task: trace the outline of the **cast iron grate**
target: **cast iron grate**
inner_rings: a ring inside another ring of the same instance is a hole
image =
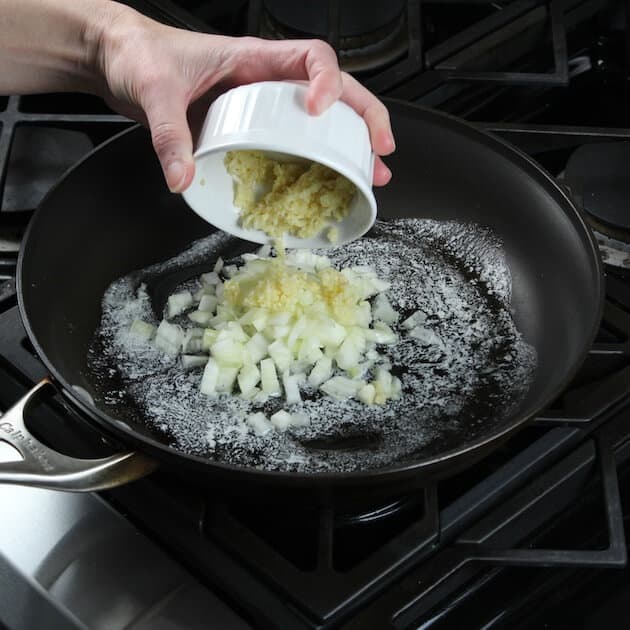
[[[596,14],[606,4],[605,0],[588,3],[583,0],[518,0],[498,3],[481,0],[406,0],[402,21],[406,29],[404,51],[393,61],[387,59],[364,77],[365,84],[375,92],[409,100],[417,100],[445,84],[476,83],[512,86],[565,86],[569,79],[569,61],[567,49],[567,33],[589,17]],[[223,31],[232,34],[265,35],[265,16],[268,11],[263,0],[235,3],[230,8],[222,5],[210,10],[200,3],[182,3],[189,8],[184,9],[165,0],[128,0],[129,4],[160,20],[179,26],[209,32]],[[344,51],[340,44],[340,30],[341,0],[329,0],[322,10],[326,12],[325,39],[332,45],[343,63]],[[539,52],[541,48],[549,48],[550,58],[542,71],[529,68],[509,69],[534,49]],[[225,14],[231,14],[231,19],[225,20]],[[468,20],[459,17],[470,14]]]
[[[493,567],[509,567],[514,579],[509,585],[512,590],[515,580],[527,580],[527,570],[552,567],[557,571],[563,568],[624,568],[627,558],[626,544],[623,531],[624,517],[619,496],[616,464],[626,462],[630,454],[625,443],[629,426],[625,418],[620,417],[594,440],[590,440],[551,467],[541,476],[457,537],[452,544],[406,576],[398,589],[377,600],[345,627],[358,628],[369,619],[379,627],[408,627],[408,623],[435,622],[442,616],[447,616],[499,575],[501,570]],[[601,512],[597,511],[596,531],[605,533],[586,541],[577,539],[576,528],[582,537],[585,533],[568,520],[567,515],[575,515],[579,508],[580,519],[592,518],[598,503],[594,497],[603,498],[605,523],[601,522]],[[573,539],[573,549],[555,549],[536,546],[538,538],[544,542],[546,531],[553,531],[538,518],[542,514],[558,517],[563,526],[554,544]],[[446,599],[451,603],[447,610],[439,604]],[[545,579],[550,580],[547,570]]]
[[[24,148],[12,167],[12,174],[26,173],[30,188],[37,192],[30,207],[16,208],[25,212],[20,221],[23,225],[45,192],[60,175],[95,145],[129,125],[129,121],[121,116],[101,111],[94,113],[80,113],[62,105],[73,100],[50,97],[26,97],[12,96],[5,99],[5,106],[0,113],[0,197],[2,201],[0,212],[6,210],[6,184],[12,156],[12,149],[19,151],[18,143]],[[70,130],[85,135],[85,142],[80,142],[77,152],[71,150],[77,143],[73,142],[63,158],[46,153],[45,145],[36,143],[41,137],[42,132],[51,130],[62,135],[61,143],[65,141]],[[2,220],[4,224],[11,223],[11,219],[3,212]],[[35,139],[30,133],[27,140],[25,129],[31,130],[36,134]],[[84,111],[85,99],[79,110]],[[38,175],[42,181],[42,185],[38,185]],[[24,142],[20,143],[15,141],[21,137]],[[49,104],[38,106],[39,102]],[[29,145],[34,151],[28,151]]]

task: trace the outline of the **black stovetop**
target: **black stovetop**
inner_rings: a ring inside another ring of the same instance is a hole
[[[272,499],[249,505],[198,489],[165,471],[100,496],[255,628],[458,628],[622,628],[629,587],[624,526],[630,505],[630,277],[624,265],[607,267],[605,313],[598,337],[575,381],[547,411],[491,455],[463,473],[410,495],[354,513],[319,505],[308,509],[273,504]],[[630,103],[627,46],[624,17],[615,3],[572,0],[565,2],[431,3],[409,0],[400,4],[404,43],[394,59],[389,48],[382,66],[369,57],[370,67],[357,72],[360,79],[383,96],[401,98],[460,115],[516,144],[560,178],[570,155],[583,144],[630,139]],[[37,201],[64,169],[98,143],[129,124],[93,99],[74,95],[51,95],[1,100],[0,168],[8,163],[0,221],[0,359],[0,409],[7,409],[44,371],[26,338],[19,319],[12,280],[20,235]],[[176,2],[145,0],[129,3],[167,22],[196,29],[240,34],[268,29],[273,2]],[[102,453],[103,442],[59,400],[31,418],[32,430],[44,440],[77,456]],[[346,49],[343,31],[335,30],[336,2],[330,2],[325,30],[345,60],[364,53]]]

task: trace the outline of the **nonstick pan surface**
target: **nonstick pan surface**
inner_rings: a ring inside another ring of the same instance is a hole
[[[376,191],[380,218],[411,217],[472,222],[489,227],[503,242],[512,277],[514,318],[526,341],[535,347],[539,358],[535,378],[519,408],[471,440],[464,431],[444,442],[439,453],[380,469],[345,473],[299,474],[258,470],[221,464],[175,450],[140,421],[111,417],[104,406],[91,407],[72,387],[78,385],[97,397],[86,364],[88,349],[100,320],[102,295],[110,283],[120,276],[176,255],[193,241],[210,233],[213,229],[190,211],[180,197],[167,192],[146,131],[137,127],[109,141],[70,171],[44,200],[31,222],[19,259],[18,290],[21,313],[31,341],[53,377],[88,420],[106,434],[180,471],[194,471],[196,480],[228,480],[290,486],[396,484],[405,479],[419,481],[453,473],[476,460],[522,426],[561,392],[582,362],[598,328],[603,300],[602,271],[596,245],[581,215],[555,181],[515,149],[451,117],[398,102],[388,102],[398,149],[389,161],[395,177],[386,188]]]

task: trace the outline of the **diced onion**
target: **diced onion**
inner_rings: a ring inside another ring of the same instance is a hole
[[[291,414],[291,425],[295,427],[304,427],[310,425],[310,419],[306,414],[297,412]]]
[[[205,356],[187,355],[182,355],[181,359],[182,361],[182,366],[187,370],[195,369],[195,368],[203,366],[207,363],[209,357]]]
[[[182,313],[190,307],[193,303],[193,297],[189,290],[178,293],[169,296],[167,303],[167,318],[170,319]]]
[[[286,431],[290,425],[292,419],[291,414],[283,410],[281,410],[271,415],[270,420],[271,424],[279,431]]]
[[[229,321],[225,329],[225,335],[232,339],[241,343],[245,343],[249,341],[249,337],[244,331],[240,323],[233,321]]]
[[[409,336],[414,338],[418,340],[420,344],[425,346],[432,345],[440,345],[442,342],[439,336],[432,330],[428,328],[420,326],[416,326],[409,331]]]
[[[208,295],[215,296],[215,287],[212,285],[204,285],[195,293],[194,298],[194,302],[200,302],[203,296]]]
[[[138,319],[133,321],[129,331],[141,339],[148,341],[152,339],[155,334],[156,330],[155,326],[151,324]]]
[[[275,314],[269,318],[269,325],[276,326],[286,326],[290,321],[292,316],[291,313],[285,312],[280,312]]]
[[[326,268],[330,266],[330,260],[326,257],[315,254],[309,250],[301,249],[291,251],[287,254],[286,259],[287,264],[297,267],[301,269],[318,271]]]
[[[209,285],[219,285],[221,282],[218,272],[215,271],[203,274],[202,273],[201,279],[204,284]]]
[[[355,311],[355,315],[356,325],[364,328],[368,328],[373,318],[372,314],[372,310],[370,304],[366,301],[361,301],[357,306]]]
[[[344,370],[349,370],[357,365],[360,361],[361,354],[357,345],[350,339],[346,338],[335,355],[335,359],[339,367]]]
[[[308,382],[312,387],[316,388],[329,379],[332,375],[332,360],[325,356],[319,359],[311,371],[308,377]]]
[[[402,322],[402,326],[407,329],[412,329],[417,326],[425,322],[426,318],[426,314],[422,311],[418,310],[405,320]]]
[[[258,405],[263,405],[268,401],[269,397],[269,395],[264,392],[262,390],[257,393],[256,394],[252,399],[253,402]]]
[[[262,392],[270,396],[279,396],[281,392],[274,363],[272,359],[269,358],[261,360],[260,364],[261,380],[262,388]]]
[[[246,395],[250,392],[255,389],[260,379],[260,371],[256,365],[250,364],[242,367],[238,375],[238,385],[243,395]]]
[[[386,324],[381,322],[376,322],[373,327],[373,328],[366,331],[366,337],[370,340],[378,344],[391,345],[397,343],[398,337],[394,331]]]
[[[385,294],[381,293],[376,296],[372,310],[372,314],[375,320],[379,320],[387,324],[392,324],[399,320],[399,314],[393,308]]]
[[[155,346],[162,350],[167,354],[174,357],[179,354],[185,334],[180,326],[170,323],[163,319],[156,331]]]
[[[211,313],[215,311],[218,303],[218,300],[215,295],[203,295],[200,300],[199,306],[197,310]]]
[[[268,351],[269,355],[273,360],[278,370],[281,372],[288,370],[292,362],[293,358],[292,353],[286,345],[281,340],[277,340],[268,346]]]
[[[219,331],[207,327],[204,331],[202,339],[202,351],[209,351],[211,346],[216,342],[218,337]]]
[[[263,330],[267,325],[269,316],[267,311],[261,308],[254,308],[249,310],[239,319],[239,323],[243,326],[251,325],[259,332]]]
[[[330,379],[321,385],[320,389],[328,395],[337,399],[342,400],[354,397],[365,384],[363,381],[358,381],[341,376],[335,376]]]
[[[270,432],[274,428],[263,412],[257,412],[248,416],[246,421],[248,425],[252,427],[256,435],[263,436]]]
[[[200,386],[200,391],[204,394],[210,396],[214,396],[216,393],[217,384],[219,375],[219,364],[212,358],[209,359],[204,370]]]
[[[374,402],[376,391],[374,385],[370,384],[367,384],[357,391],[357,398],[362,402],[367,405],[372,405]]]
[[[402,383],[389,372],[390,363],[375,350],[379,344],[395,344],[399,336],[390,326],[400,318],[383,292],[389,288],[389,282],[378,278],[374,269],[365,265],[339,270],[331,269],[331,260],[307,250],[281,252],[273,259],[271,247],[263,246],[256,254],[242,254],[242,266],[226,265],[219,257],[213,270],[201,276],[201,286],[193,298],[187,290],[169,297],[169,314],[181,314],[195,302],[198,310],[188,313],[188,319],[204,327],[184,331],[164,321],[157,330],[155,344],[173,356],[183,351],[182,363],[188,370],[205,364],[200,390],[210,396],[220,393],[235,393],[257,405],[263,405],[269,397],[283,394],[287,404],[294,405],[302,401],[300,388],[307,385],[337,399],[356,398],[368,405],[381,403],[401,395]],[[308,424],[308,416],[281,411],[274,415],[279,430]],[[404,322],[411,336],[426,342],[427,333],[417,329],[426,316],[420,310]],[[266,431],[274,425],[262,414],[252,414],[255,424]],[[151,329],[142,327],[142,322],[136,327],[148,336]],[[211,357],[199,356],[203,352],[209,353]],[[376,296],[371,304],[367,299]]]
[[[187,330],[182,341],[182,352],[186,354],[196,354],[202,352],[202,341],[204,332],[203,329],[197,328],[192,328]]]
[[[211,312],[197,310],[192,312],[188,314],[188,318],[192,321],[198,324],[203,325],[208,325],[213,316]]]
[[[298,339],[302,336],[307,326],[308,321],[305,317],[301,317],[293,326],[289,335],[287,338],[287,346],[292,349],[296,343]]]
[[[347,333],[346,329],[344,327],[333,320],[329,320],[321,324],[318,328],[318,333],[324,345],[335,347],[341,345]]]
[[[304,378],[304,374],[296,374],[292,375],[287,372],[284,372],[282,380],[284,389],[285,397],[287,404],[295,404],[301,402],[301,398],[299,388],[299,384]]]
[[[245,345],[246,356],[251,363],[258,363],[268,355],[268,348],[269,344],[265,337],[259,333],[255,333]]]
[[[309,332],[301,341],[297,356],[298,360],[307,360],[311,363],[315,363],[322,355],[320,347],[322,345],[318,337]],[[311,357],[315,357],[315,360],[311,361]]]
[[[216,389],[217,392],[227,393],[231,393],[239,371],[238,368],[220,366],[217,380]]]
[[[211,356],[213,356],[219,365],[228,367],[237,368],[243,365],[244,359],[244,347],[242,343],[229,339],[218,340],[210,348]]]
[[[255,387],[250,390],[246,392],[241,392],[240,397],[244,400],[251,401],[255,401],[260,393],[261,393],[261,390],[257,387]]]
[[[377,293],[380,293],[388,290],[391,285],[388,281],[382,280],[374,276],[371,280],[372,285]]]
[[[290,331],[290,326],[286,325],[279,325],[275,326],[269,326],[264,330],[270,340],[279,339],[283,339],[289,335]]]

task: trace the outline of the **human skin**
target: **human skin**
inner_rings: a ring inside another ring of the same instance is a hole
[[[395,144],[386,107],[354,78],[340,70],[333,49],[321,40],[295,40],[271,41],[250,37],[228,37],[189,32],[158,23],[121,4],[108,0],[0,0],[0,94],[76,91],[99,95],[115,110],[148,126],[170,191],[180,192],[189,187],[194,175],[192,124],[218,94],[237,85],[266,80],[308,80],[306,106],[309,114],[318,115],[338,99],[345,101],[366,120],[375,154],[374,185],[386,185],[392,174],[380,158],[394,152]]]

